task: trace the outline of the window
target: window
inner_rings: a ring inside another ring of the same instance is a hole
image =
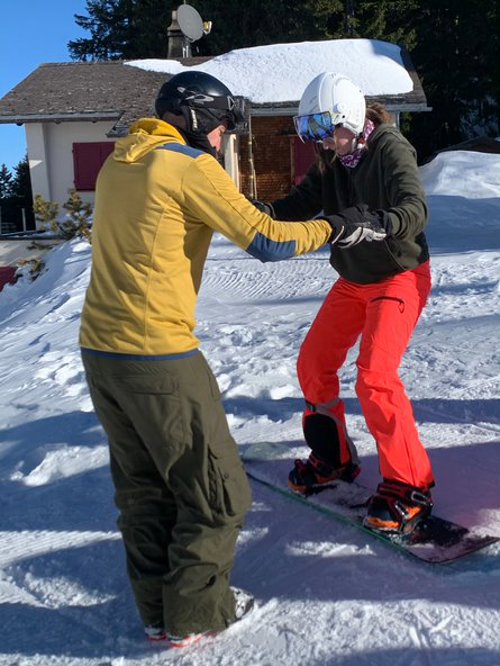
[[[107,157],[113,150],[114,146],[114,142],[90,142],[86,143],[73,143],[74,181],[75,189],[81,191],[94,191],[97,175],[102,165]]]

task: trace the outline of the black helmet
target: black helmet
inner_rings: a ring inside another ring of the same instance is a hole
[[[198,71],[189,71],[175,75],[162,86],[156,99],[155,108],[157,114],[161,119],[165,111],[184,116],[188,122],[188,130],[207,134],[223,121],[227,122],[230,130],[235,129],[236,125],[244,121],[242,98],[234,98],[230,90],[220,81],[207,73]]]

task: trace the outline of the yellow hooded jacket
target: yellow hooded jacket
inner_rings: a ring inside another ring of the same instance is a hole
[[[98,176],[92,238],[92,272],[82,315],[80,343],[85,350],[138,357],[161,357],[188,353],[197,349],[199,342],[194,334],[196,302],[204,264],[213,232],[217,231],[261,261],[276,261],[316,250],[327,242],[332,230],[327,221],[291,222],[276,221],[258,210],[238,191],[230,177],[211,155],[187,146],[182,136],[172,125],[160,120],[146,118],[136,122],[128,136],[117,141],[113,154],[108,157]]]

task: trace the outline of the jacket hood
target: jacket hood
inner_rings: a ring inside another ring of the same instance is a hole
[[[134,163],[159,146],[168,143],[180,143],[186,146],[186,142],[181,133],[172,125],[162,120],[151,118],[142,118],[132,125],[130,129],[130,133],[125,137],[118,140],[115,145],[113,157],[117,162]]]
[[[399,129],[392,125],[383,123],[375,127],[375,128],[368,138],[368,145],[372,145],[383,137],[386,137],[390,135],[400,137],[402,136]]]

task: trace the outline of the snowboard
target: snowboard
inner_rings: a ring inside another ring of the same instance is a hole
[[[292,447],[284,442],[265,442],[256,444],[240,445],[241,456],[248,476],[278,493],[332,518],[354,526],[387,544],[409,555],[427,563],[442,564],[453,562],[487,547],[499,541],[500,537],[483,534],[432,514],[418,524],[414,530],[407,536],[394,535],[377,532],[363,525],[363,520],[368,502],[374,492],[357,480],[352,483],[337,481],[306,497],[291,490],[287,485],[288,474],[293,465]]]

